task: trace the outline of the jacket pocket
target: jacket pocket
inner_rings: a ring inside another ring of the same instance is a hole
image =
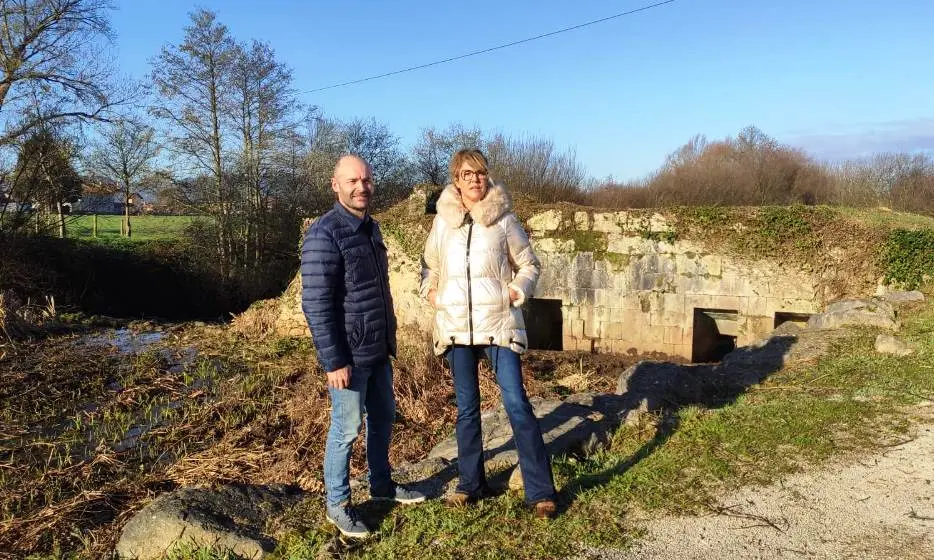
[[[351,279],[352,285],[356,288],[362,283],[370,282],[377,278],[376,264],[374,261],[373,251],[367,244],[354,247],[345,254],[345,266],[351,273]]]
[[[352,350],[360,346],[364,339],[365,333],[365,323],[363,317],[358,315],[353,317],[352,320],[351,327],[348,334],[348,343]]]
[[[501,290],[502,291],[503,309],[508,312],[512,304],[509,292],[509,288],[508,283],[503,283]]]

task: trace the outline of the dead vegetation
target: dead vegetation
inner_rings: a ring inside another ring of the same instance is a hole
[[[22,298],[11,290],[0,290],[0,342],[10,342],[26,338],[42,331],[42,325],[56,315],[54,299],[50,297],[40,304],[36,304]]]

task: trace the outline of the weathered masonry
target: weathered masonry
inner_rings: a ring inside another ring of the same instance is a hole
[[[672,236],[666,218],[660,214],[574,211],[552,209],[533,216],[526,223],[534,247],[542,263],[542,274],[536,292],[524,310],[533,348],[628,353],[658,352],[695,361],[715,361],[734,348],[755,341],[785,321],[803,322],[822,305],[815,277],[793,265],[761,260],[749,261],[709,252],[691,241],[664,241]],[[394,249],[391,282],[399,322],[428,327],[432,311],[417,296],[418,262]]]
[[[531,217],[527,224],[542,265],[542,276],[534,297],[561,303],[561,348],[566,349],[621,352],[660,352],[697,361],[714,361],[735,347],[751,343],[785,321],[804,321],[821,307],[816,280],[807,272],[772,261],[746,261],[709,252],[689,241],[665,241],[670,228],[661,214],[616,212],[606,213],[571,212],[554,209]],[[533,330],[539,330],[538,313],[527,314]],[[552,331],[546,338],[553,340],[560,335]]]

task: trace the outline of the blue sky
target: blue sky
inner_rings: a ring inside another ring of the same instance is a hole
[[[793,0],[766,2],[759,0],[677,0],[671,4],[557,36],[439,66],[360,84],[301,96],[335,118],[376,117],[409,145],[423,128],[459,122],[485,130],[550,137],[560,148],[572,148],[593,177],[637,178],[661,166],[666,155],[700,133],[713,140],[731,136],[750,123],[784,143],[801,147],[823,160],[856,157],[882,151],[934,150],[934,1]],[[118,0],[112,16],[121,71],[140,79],[149,72],[149,62],[166,43],[178,44],[195,6],[214,10],[236,38],[266,40],[293,70],[296,89],[304,91],[466,53],[649,5],[654,0],[474,0],[470,3],[420,0],[253,0]]]

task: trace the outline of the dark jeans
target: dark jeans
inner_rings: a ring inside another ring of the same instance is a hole
[[[453,346],[445,353],[453,374],[458,413],[456,424],[456,436],[458,447],[459,482],[456,491],[477,497],[486,486],[480,412],[480,398],[478,372],[478,362],[485,352],[493,367],[501,392],[504,406],[512,428],[525,488],[525,500],[529,503],[555,499],[556,495],[550,463],[538,422],[534,415],[522,382],[520,356],[508,348],[495,346]]]
[[[350,499],[349,465],[353,443],[357,437],[366,412],[366,453],[371,493],[385,495],[392,491],[391,471],[388,456],[395,405],[392,384],[392,368],[388,361],[383,364],[371,367],[352,367],[349,387],[342,389],[329,388],[332,406],[330,427],[326,441],[324,464],[324,480],[327,504],[333,506]]]

